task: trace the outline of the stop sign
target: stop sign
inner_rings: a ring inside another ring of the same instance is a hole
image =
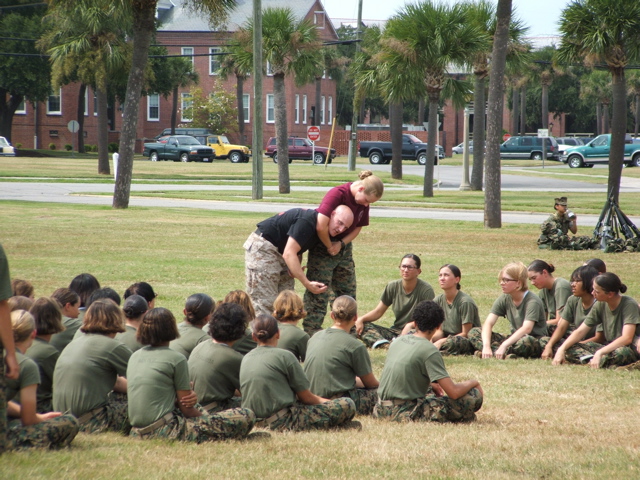
[[[310,141],[315,141],[319,140],[320,136],[320,128],[317,126],[309,126],[307,130],[307,136]]]
[[[511,136],[509,133],[505,133],[503,136],[503,142],[508,140]]]

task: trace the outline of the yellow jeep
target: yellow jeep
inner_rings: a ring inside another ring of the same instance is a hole
[[[251,152],[248,147],[244,146],[230,144],[228,138],[224,135],[209,135],[207,138],[207,145],[213,148],[216,158],[226,159],[227,158],[233,163],[248,163]]]

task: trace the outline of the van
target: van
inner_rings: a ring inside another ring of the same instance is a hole
[[[207,145],[207,136],[214,134],[211,130],[204,128],[175,128],[175,135],[187,135],[195,137],[202,145]],[[171,128],[165,128],[160,134],[155,137],[156,140],[162,136],[171,135]]]
[[[541,160],[543,156],[542,153],[542,138],[531,136],[512,136],[503,143],[500,147],[500,158],[511,159],[524,159]],[[549,137],[545,139],[547,155],[548,159],[558,160],[559,156],[558,149],[558,143],[554,137]]]

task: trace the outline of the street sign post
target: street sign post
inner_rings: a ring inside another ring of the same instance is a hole
[[[74,134],[78,132],[79,130],[79,124],[80,123],[75,120],[70,120],[72,121],[69,121],[67,126],[69,131]],[[71,138],[73,138],[73,143],[77,151],[77,140],[75,135]],[[74,156],[73,152],[71,156]]]
[[[546,155],[547,156],[546,144],[546,140],[549,136],[549,129],[541,128],[543,129],[538,129],[538,134],[537,136],[543,140],[541,140],[542,146],[542,154],[543,170],[545,166]]]

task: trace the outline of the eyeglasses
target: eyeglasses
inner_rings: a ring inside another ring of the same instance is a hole
[[[501,283],[503,283],[514,282],[518,280],[507,278],[502,278],[498,281]]]
[[[411,270],[419,268],[417,266],[407,265],[399,265],[399,269],[404,270]]]

